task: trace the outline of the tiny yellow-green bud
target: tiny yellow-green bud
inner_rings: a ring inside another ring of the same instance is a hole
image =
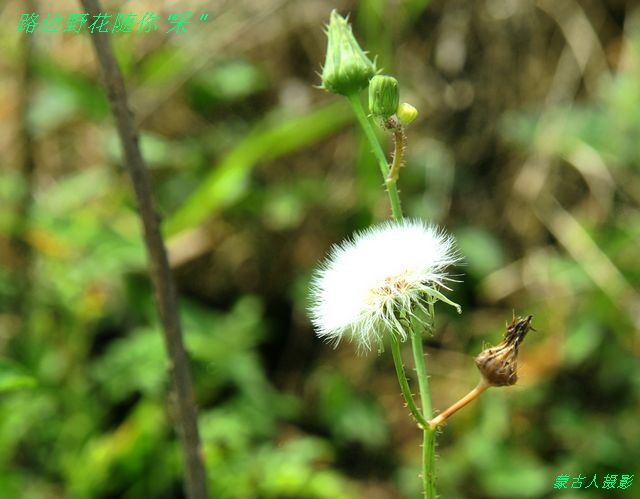
[[[369,109],[372,115],[386,119],[395,114],[398,108],[399,100],[399,95],[398,82],[394,77],[383,75],[375,75],[371,80],[369,84]]]
[[[354,36],[349,22],[334,10],[330,14],[330,20],[327,32],[328,41],[326,58],[322,73],[322,87],[331,92],[343,95],[350,95],[366,88],[371,78],[376,72],[375,64],[369,59],[359,45]]]
[[[418,112],[416,108],[410,104],[406,103],[401,103],[398,108],[396,114],[398,119],[400,123],[406,126],[413,122],[418,116]]]

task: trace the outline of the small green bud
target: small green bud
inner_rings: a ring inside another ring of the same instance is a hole
[[[413,122],[418,116],[418,112],[416,108],[410,104],[406,103],[401,103],[398,108],[396,113],[397,117],[401,124],[406,126]]]
[[[375,64],[369,60],[365,53],[361,48],[353,35],[351,27],[347,20],[333,10],[330,16],[330,20],[327,32],[328,42],[326,58],[322,73],[322,87],[331,92],[343,95],[350,95],[367,87],[369,81],[376,72]]]
[[[371,80],[369,86],[369,109],[372,115],[386,119],[395,114],[398,108],[399,100],[399,96],[398,81],[394,78],[390,76],[380,75],[375,75]]]

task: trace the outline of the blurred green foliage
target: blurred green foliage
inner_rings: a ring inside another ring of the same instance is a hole
[[[424,118],[409,128],[407,158],[399,183],[406,213],[442,224],[455,234],[465,262],[453,291],[465,310],[460,318],[439,310],[438,334],[427,342],[435,406],[442,409],[476,384],[477,376],[471,359],[486,342],[497,342],[512,312],[533,314],[536,329],[522,348],[521,382],[514,389],[492,389],[477,403],[456,415],[438,437],[439,491],[443,498],[532,498],[556,496],[552,486],[556,475],[637,474],[640,461],[640,267],[637,262],[640,237],[640,85],[640,12],[617,2],[568,3],[564,11],[547,2],[492,0],[468,3],[413,1],[391,6],[380,0],[335,5],[351,15],[358,39],[400,83],[401,99],[415,104]],[[402,405],[390,358],[359,357],[349,344],[334,350],[315,339],[305,313],[310,270],[333,243],[389,215],[377,166],[354,126],[346,103],[313,88],[324,53],[323,26],[331,9],[325,2],[269,2],[210,3],[210,25],[176,40],[157,34],[113,37],[131,94],[181,296],[181,313],[196,386],[202,439],[213,498],[418,498],[419,432]],[[136,211],[112,122],[86,39],[36,33],[32,53],[25,59],[24,40],[10,29],[0,33],[8,61],[0,69],[1,142],[6,152],[0,172],[0,498],[183,498],[181,454],[175,437],[165,354],[150,288]],[[0,19],[11,25],[22,6],[14,0],[0,7]],[[593,499],[599,492],[566,490],[562,497]],[[35,168],[30,172],[23,145],[34,150]],[[619,495],[634,498],[640,482]]]

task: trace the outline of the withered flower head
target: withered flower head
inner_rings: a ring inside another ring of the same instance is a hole
[[[507,330],[504,339],[498,346],[490,348],[484,350],[475,358],[475,362],[482,375],[488,384],[492,386],[507,386],[514,385],[517,381],[517,358],[519,346],[530,329],[536,331],[530,324],[533,317],[530,315],[525,318],[514,318],[511,324],[507,326]]]

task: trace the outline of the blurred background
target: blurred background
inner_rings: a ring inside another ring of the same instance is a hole
[[[553,489],[557,474],[592,476],[639,474],[640,448],[640,5],[632,0],[328,1],[312,0],[153,0],[105,2],[107,12],[157,13],[158,31],[113,34],[112,40],[126,78],[167,239],[194,376],[211,494],[217,498],[419,498],[420,432],[404,408],[389,354],[358,356],[352,344],[334,349],[315,338],[306,313],[309,276],[331,245],[390,214],[379,171],[344,98],[316,89],[327,43],[323,30],[332,7],[351,17],[358,40],[401,85],[401,99],[418,107],[422,118],[408,129],[408,160],[399,182],[406,214],[440,224],[455,235],[465,261],[452,297],[464,306],[461,317],[439,305],[436,335],[426,341],[435,408],[442,410],[473,387],[479,379],[472,358],[486,344],[497,344],[513,314],[533,314],[536,329],[522,346],[519,384],[493,390],[452,418],[440,436],[438,451],[439,492],[443,498],[597,498],[607,493],[640,498],[640,482],[618,491]],[[164,349],[150,289],[136,208],[88,35],[37,30],[31,35],[16,31],[22,12],[65,15],[82,11],[74,1],[5,1],[0,4],[0,299],[0,498],[182,498],[181,454],[174,434]],[[169,33],[168,14],[194,11],[187,33]]]

